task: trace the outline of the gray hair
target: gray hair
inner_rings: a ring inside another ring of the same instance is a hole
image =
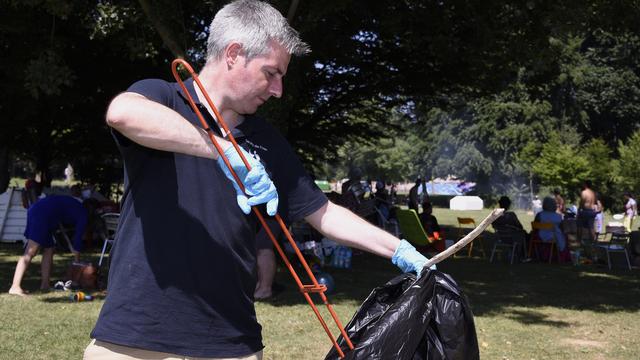
[[[260,55],[266,54],[269,50],[269,42],[273,40],[277,42],[285,48],[290,55],[303,55],[310,52],[309,46],[300,39],[297,31],[291,27],[281,13],[265,2],[254,0],[236,0],[224,6],[215,16],[209,28],[209,36],[207,42],[207,61],[220,59],[223,55],[226,47],[232,42],[240,43],[248,60]]]

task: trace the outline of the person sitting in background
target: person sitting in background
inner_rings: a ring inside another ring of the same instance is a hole
[[[549,230],[539,230],[537,236],[544,242],[548,242],[552,241],[554,233],[559,253],[561,254],[561,258],[568,257],[568,250],[565,237],[561,229],[562,220],[563,220],[561,215],[557,213],[557,205],[554,198],[548,197],[543,198],[543,211],[538,214],[535,218],[534,221],[542,223],[551,223],[555,226],[553,232]]]
[[[502,196],[498,201],[499,207],[505,210],[504,211],[503,215],[495,220],[492,225],[496,232],[499,232],[504,234],[508,234],[512,241],[522,243],[527,242],[528,236],[517,216],[513,211],[508,211],[511,205],[510,199],[506,196]]]
[[[428,201],[422,203],[423,212],[420,215],[420,220],[425,231],[428,237],[436,251],[440,252],[445,249],[444,236],[442,236],[441,229],[439,225],[436,217],[432,215],[432,204]]]
[[[76,261],[79,261],[79,253],[82,249],[83,245],[82,241],[85,228],[87,224],[87,212],[83,205],[79,186],[72,186],[71,191],[71,196],[63,195],[52,195],[39,200],[30,207],[27,214],[27,223],[24,236],[28,239],[24,254],[18,261],[9,294],[24,296],[26,292],[21,288],[21,283],[25,273],[31,261],[41,246],[43,250],[41,266],[41,290],[49,290],[51,268],[55,243],[52,233],[62,224],[75,226],[75,231],[72,248]]]
[[[390,189],[389,193],[390,197],[390,202],[392,205],[396,203],[397,195],[397,186],[396,184],[392,182],[390,185]]]
[[[623,222],[625,228],[627,232],[631,232],[634,218],[637,216],[637,204],[631,193],[625,191],[624,195],[625,207],[625,214]]]
[[[375,201],[375,205],[385,219],[388,220],[390,216],[390,212],[391,204],[388,191],[386,189],[384,180],[377,180],[375,185],[376,191],[374,194]]]
[[[357,210],[358,206],[364,199],[365,195],[367,191],[366,187],[362,184],[361,180],[362,176],[362,171],[358,168],[352,168],[349,172],[349,179],[342,184],[341,189],[341,204],[347,208],[353,211]]]
[[[516,214],[512,211],[507,211],[510,207],[511,203],[510,199],[506,196],[502,196],[498,201],[499,207],[505,210],[502,216],[496,219],[493,223],[493,227],[497,229],[499,228],[523,230],[523,227]]]

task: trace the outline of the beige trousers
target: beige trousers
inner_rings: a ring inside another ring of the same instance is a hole
[[[171,360],[262,360],[262,351],[244,357],[230,358],[213,358],[187,357],[179,355],[161,352],[151,351],[124,346],[114,344],[93,339],[85,350],[83,359],[86,360]]]

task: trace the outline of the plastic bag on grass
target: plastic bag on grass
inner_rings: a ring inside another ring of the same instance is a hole
[[[345,359],[351,360],[362,359],[422,360],[429,359],[479,359],[479,352],[473,317],[467,301],[455,281],[448,275],[441,272],[425,269],[421,277],[416,282],[414,274],[403,274],[391,280],[384,285],[373,290],[345,328],[356,349],[349,351],[342,336],[337,341],[345,353]],[[336,360],[340,358],[333,347],[324,360]]]

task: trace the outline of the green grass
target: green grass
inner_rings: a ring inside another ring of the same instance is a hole
[[[457,257],[439,264],[439,269],[452,275],[465,291],[474,312],[482,359],[636,359],[640,351],[640,281],[638,270],[628,271],[619,268],[609,271],[602,265],[578,266],[532,263],[509,265],[504,262],[489,264],[486,259]],[[80,358],[104,298],[100,296],[93,302],[74,303],[69,300],[69,294],[60,292],[36,293],[27,299],[6,295],[21,247],[2,243],[0,249],[0,350],[0,359],[61,359]],[[280,268],[277,278],[287,289],[273,301],[256,305],[259,320],[263,326],[266,359],[322,359],[331,345],[310,308],[296,289],[290,275]],[[336,281],[336,293],[329,297],[342,321],[346,323],[371,289],[384,283],[399,273],[388,261],[365,254],[353,256],[353,270],[330,269]],[[447,230],[448,237],[454,237],[455,216],[470,216],[480,221],[489,211],[459,212],[436,209],[435,214]],[[39,256],[28,270],[24,285],[25,289],[36,289],[39,284]],[[55,256],[54,279],[61,277],[72,258],[64,254]],[[525,227],[530,221],[525,213],[517,213]],[[491,234],[485,233],[485,247],[489,250]],[[322,305],[321,310],[326,320],[331,319]]]

